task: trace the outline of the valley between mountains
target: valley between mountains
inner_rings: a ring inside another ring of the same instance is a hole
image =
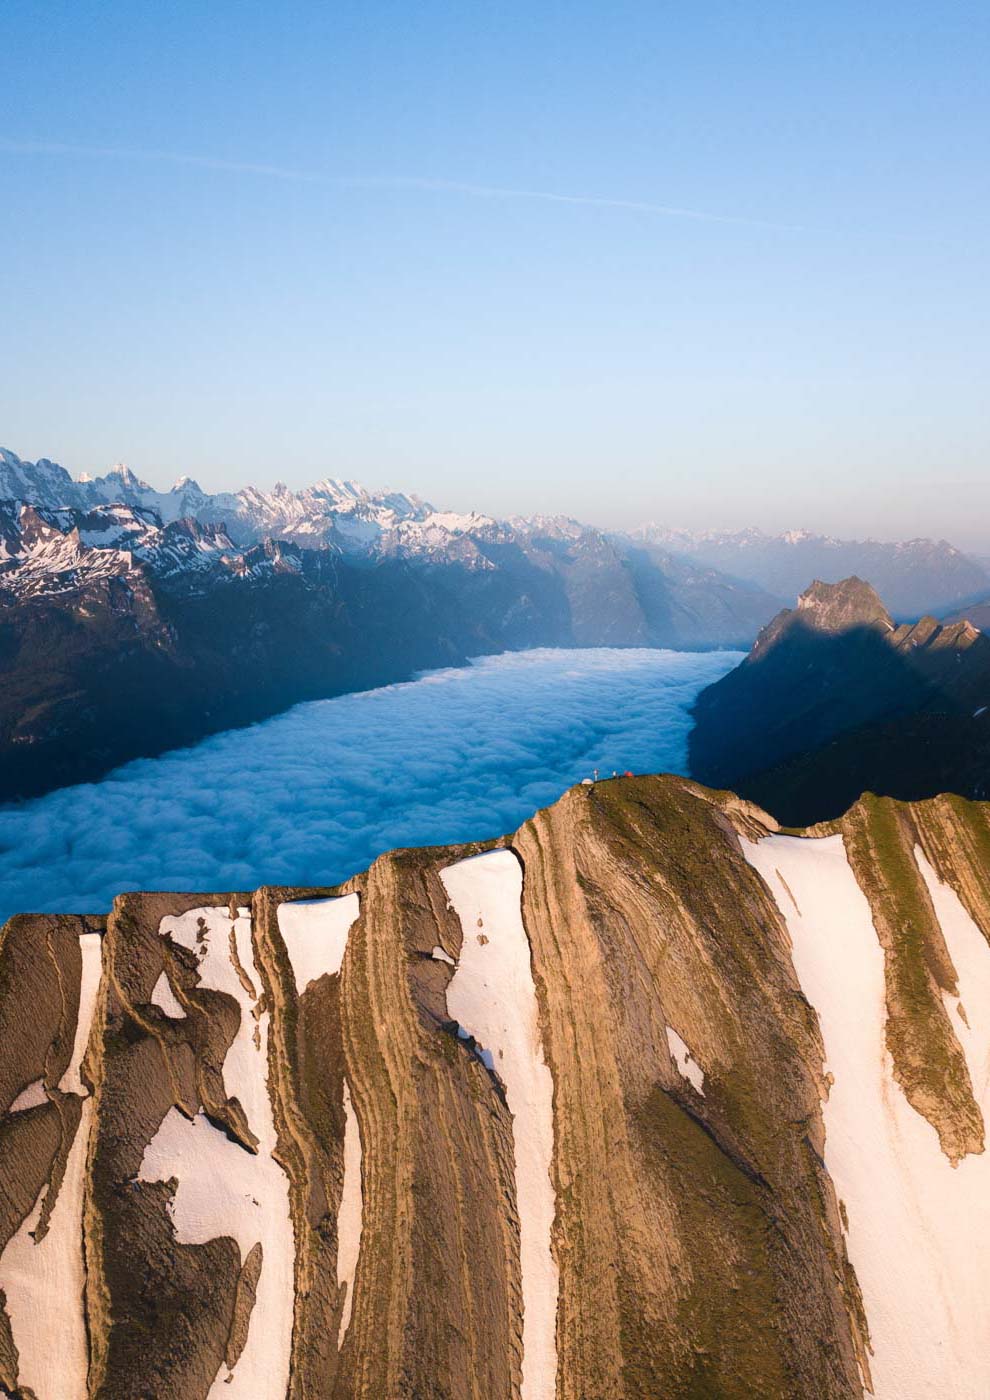
[[[130,758],[152,756],[282,712],[295,704],[406,680],[420,670],[467,663],[468,658],[536,647],[656,647],[692,650],[745,647],[815,576],[835,582],[856,571],[882,589],[898,618],[945,612],[990,598],[990,576],[983,567],[944,541],[850,542],[798,531],[772,538],[755,531],[697,535],[646,526],[623,535],[559,516],[508,519],[438,510],[418,497],[328,478],[309,489],[207,493],[186,476],[160,492],[122,466],[97,479],[79,478],[45,458],[33,463],[0,451],[0,802],[96,779]]]
[[[22,1399],[321,1396],[566,1397],[981,1397],[990,1386],[985,1304],[990,1288],[990,1167],[984,1144],[990,1100],[990,820],[986,806],[947,797],[911,805],[868,797],[835,823],[785,835],[760,808],[679,778],[634,778],[578,786],[501,842],[393,852],[338,887],[121,895],[109,917],[20,916],[0,934],[0,1135],[0,1383]]]

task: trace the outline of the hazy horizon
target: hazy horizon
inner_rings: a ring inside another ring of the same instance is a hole
[[[986,7],[841,3],[809,13],[781,3],[680,8],[512,3],[485,14],[432,1],[415,8],[300,5],[283,14],[259,3],[136,7],[113,1],[49,9],[14,2],[0,18],[6,65],[0,160],[8,214],[0,233],[7,332],[0,381],[0,426],[11,450],[96,474],[118,459],[159,486],[187,473],[211,491],[282,479],[295,489],[326,474],[413,491],[450,508],[503,515],[560,512],[616,528],[651,519],[692,528],[808,528],[849,538],[939,536],[990,554],[990,414],[987,407],[990,248],[982,235],[990,202],[983,157],[990,129],[984,70],[990,19]]]

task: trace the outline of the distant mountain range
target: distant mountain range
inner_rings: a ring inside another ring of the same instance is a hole
[[[893,583],[899,598],[923,595],[949,608],[975,595],[990,596],[990,576],[947,543],[856,544],[809,536],[692,536],[650,527],[631,535],[607,532],[565,517],[495,518],[441,511],[418,497],[329,478],[308,489],[206,493],[187,476],[160,492],[122,465],[95,479],[77,478],[46,458],[33,463],[0,451],[0,800],[99,776],[114,764],[274,714],[294,703],[403,679],[420,669],[464,662],[469,656],[533,646],[661,646],[685,649],[747,646],[788,597],[792,575],[766,563],[824,552],[836,563],[856,556]]]
[[[690,743],[691,774],[711,786],[729,788],[760,804],[783,822],[798,826],[840,816],[864,791],[913,801],[947,792],[973,798],[990,797],[990,638],[965,619],[941,624],[931,617],[897,626],[872,587],[853,577],[836,585],[816,583],[802,595],[795,610],[785,610],[763,630],[745,662],[699,695]]]
[[[501,623],[512,633],[522,615],[547,615],[528,642],[711,647],[748,642],[778,601],[759,586],[722,576],[717,570],[561,516],[518,517],[504,522],[485,515],[439,511],[418,497],[372,490],[332,478],[295,493],[280,483],[269,493],[252,488],[209,496],[186,476],[161,493],[120,465],[101,478],[74,480],[63,468],[47,460],[32,464],[0,449],[0,589],[10,601],[30,595],[63,593],[92,577],[139,570],[173,588],[203,590],[213,583],[271,572],[254,550],[258,546],[284,570],[309,575],[319,571],[311,555],[365,568],[393,561],[500,578],[498,589],[476,581],[471,593],[498,592],[513,599]],[[45,532],[64,535],[63,545]],[[526,645],[524,636],[507,644]]]
[[[31,464],[0,448],[0,499],[87,512],[118,503],[153,514],[163,527],[186,518],[204,525],[223,525],[230,542],[240,548],[272,537],[310,548],[333,548],[353,558],[477,559],[489,548],[542,537],[573,542],[588,534],[607,537],[624,561],[657,561],[667,573],[674,558],[679,579],[697,595],[699,585],[723,574],[722,585],[743,583],[765,595],[763,602],[791,603],[813,578],[834,582],[854,574],[869,581],[885,599],[895,618],[913,618],[927,612],[937,614],[990,597],[990,561],[973,559],[944,540],[918,539],[900,543],[842,540],[800,529],[773,536],[758,530],[692,532],[650,524],[626,533],[603,532],[565,517],[516,517],[504,522],[480,513],[460,514],[439,510],[418,496],[391,491],[371,491],[351,481],[329,478],[296,492],[279,482],[268,492],[250,486],[234,492],[207,493],[189,476],[180,477],[168,491],[159,491],[120,464],[100,478],[74,478],[62,467],[46,459]],[[750,595],[737,607],[717,611],[700,631],[708,637],[701,644],[738,640],[756,615]],[[770,619],[770,609],[757,625]]]
[[[912,619],[929,612],[939,615],[955,607],[990,596],[990,577],[985,560],[975,560],[945,541],[922,538],[896,543],[842,540],[800,529],[773,536],[759,530],[691,532],[648,525],[632,534],[646,543],[687,557],[696,562],[753,583],[790,604],[813,578],[834,583],[853,574],[867,580],[881,594],[896,619]]]
[[[422,536],[425,544],[438,530],[453,536],[482,517],[459,517],[435,512],[432,506],[416,497],[392,492],[371,492],[347,480],[327,479],[296,493],[280,482],[268,493],[249,486],[237,492],[206,493],[188,476],[180,477],[168,491],[157,490],[120,463],[101,477],[73,477],[63,467],[46,459],[27,463],[8,450],[0,449],[0,499],[15,500],[51,509],[67,508],[88,512],[115,503],[152,513],[163,526],[187,518],[203,524],[224,523],[236,544],[251,543],[268,536],[298,541],[310,546],[333,545],[352,553],[370,553],[377,549],[398,548],[403,536],[414,549]],[[430,519],[427,531],[401,530],[403,525],[416,527]]]
[[[53,462],[26,463],[7,452],[0,468],[0,800],[99,776],[119,762],[194,741],[203,735],[277,713],[294,703],[405,679],[419,669],[464,663],[469,656],[542,645],[665,646],[690,649],[745,644],[776,607],[772,596],[711,569],[562,518],[503,521],[439,512],[418,499],[329,481],[297,494],[285,489],[209,497],[186,479],[160,494],[120,467],[97,481],[75,481]]]

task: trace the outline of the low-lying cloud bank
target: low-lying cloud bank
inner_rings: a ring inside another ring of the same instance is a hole
[[[298,706],[282,716],[155,759],[129,763],[100,782],[63,789],[34,801],[0,809],[0,918],[16,912],[105,912],[115,894],[128,889],[224,890],[253,888],[263,883],[336,884],[389,848],[487,838],[510,830],[594,769],[685,772],[690,706],[698,691],[737,664],[740,654],[598,649],[577,651],[541,650],[480,659],[469,667],[431,673],[413,682]]]

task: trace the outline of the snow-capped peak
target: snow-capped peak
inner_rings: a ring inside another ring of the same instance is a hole
[[[311,489],[315,493],[325,495],[331,499],[344,500],[361,500],[368,499],[371,494],[366,488],[352,481],[332,477],[328,477],[316,482]]]

